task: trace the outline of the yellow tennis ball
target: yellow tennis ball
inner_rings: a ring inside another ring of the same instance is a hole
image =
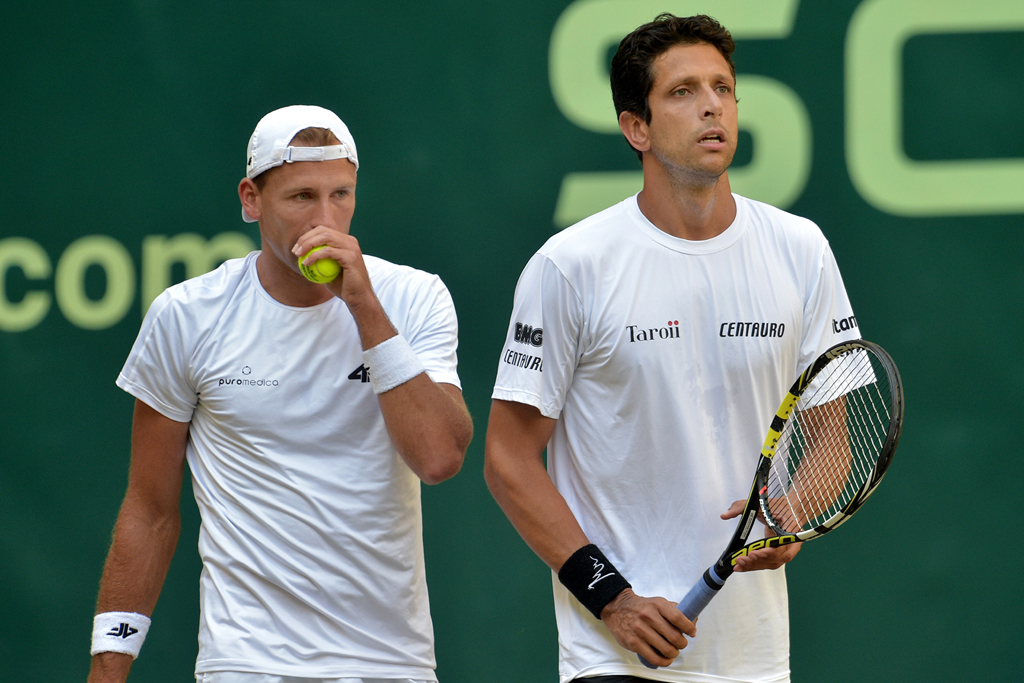
[[[327,245],[312,248],[306,255],[298,258],[298,265],[303,275],[309,280],[313,282],[322,284],[331,282],[337,278],[341,272],[341,267],[334,259],[328,258],[321,259],[310,265],[305,265],[303,262],[307,257],[326,246]]]

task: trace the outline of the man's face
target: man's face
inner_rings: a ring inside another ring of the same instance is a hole
[[[291,251],[300,236],[318,226],[322,226],[348,234],[355,207],[355,191],[357,176],[355,166],[347,159],[335,159],[328,161],[303,161],[284,164],[267,171],[262,190],[258,190],[255,200],[259,209],[259,220],[263,251],[290,270],[299,273],[296,259]]]
[[[651,148],[645,155],[650,154],[676,178],[700,184],[713,182],[727,170],[735,153],[738,136],[735,82],[728,63],[715,47],[708,44],[676,45],[659,56],[653,63],[654,82],[648,97],[651,119],[648,125]]]

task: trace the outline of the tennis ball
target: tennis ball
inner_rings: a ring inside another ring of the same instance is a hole
[[[303,256],[298,259],[298,266],[303,275],[309,280],[315,283],[327,283],[331,282],[337,278],[341,272],[341,267],[334,259],[326,258],[317,261],[310,265],[305,265],[303,262],[307,257],[326,246],[324,245],[312,249]]]

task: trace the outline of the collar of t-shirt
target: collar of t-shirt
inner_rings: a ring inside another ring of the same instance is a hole
[[[746,214],[746,206],[742,198],[733,194],[737,210],[735,218],[728,228],[720,234],[707,240],[687,240],[670,235],[652,224],[638,207],[636,194],[632,197],[627,206],[627,212],[632,220],[642,232],[661,245],[678,252],[692,254],[710,254],[726,249],[734,244],[742,237],[747,225]]]

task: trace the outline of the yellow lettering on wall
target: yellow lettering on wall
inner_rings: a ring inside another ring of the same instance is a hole
[[[41,291],[31,291],[26,293],[20,302],[16,303],[10,301],[5,290],[6,275],[9,268],[19,268],[28,280],[44,280],[50,278],[52,271],[52,265],[48,256],[41,246],[30,239],[19,237],[12,237],[0,240],[0,332],[20,332],[33,328],[45,318],[51,306],[51,296],[49,292]]]
[[[858,6],[849,25],[845,50],[846,74],[846,157],[851,180],[864,199],[882,211],[898,215],[916,216],[1014,213],[1024,211],[1024,158],[938,161],[918,161],[910,159],[903,150],[902,89],[902,50],[907,41],[915,35],[1007,31],[1024,31],[1024,3],[1019,0],[867,0]]]
[[[135,269],[129,253],[121,243],[106,235],[92,235],[78,239],[67,248],[58,262],[55,278],[55,293],[58,306],[69,322],[83,329],[96,330],[111,327],[122,319],[130,306],[135,294]],[[85,272],[93,264],[102,268],[106,277],[106,289],[100,300],[91,300],[85,293]]]
[[[142,310],[143,316],[152,302],[162,291],[172,284],[171,268],[176,263],[184,263],[186,279],[209,272],[223,261],[244,256],[257,247],[247,235],[236,232],[224,232],[208,240],[195,233],[184,233],[169,237],[165,235],[149,235],[142,242]]]
[[[0,239],[0,332],[24,332],[37,326],[47,315],[55,297],[59,310],[70,323],[83,329],[96,330],[109,328],[121,321],[130,309],[136,290],[136,268],[127,249],[118,241],[107,235],[91,235],[80,238],[66,248],[54,269],[44,248],[33,240],[22,237]],[[226,260],[245,256],[256,247],[251,238],[239,232],[224,232],[207,240],[198,234],[186,233],[173,236],[152,235],[142,238],[142,315],[146,312],[153,299],[172,283],[172,266],[178,262],[185,266],[185,279],[198,276],[210,271]],[[8,270],[19,268],[28,281],[48,281],[53,274],[52,291],[29,291],[17,302],[11,300],[6,288]],[[85,282],[88,269],[94,266],[103,270],[107,286],[97,301],[87,296]]]

